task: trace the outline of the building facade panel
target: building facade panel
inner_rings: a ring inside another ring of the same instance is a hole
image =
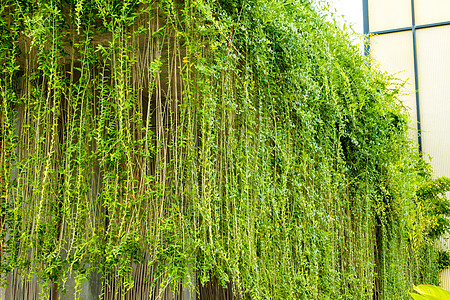
[[[426,160],[429,153],[433,158],[431,161],[434,173],[437,177],[450,175],[450,139],[446,138],[450,130],[450,124],[449,120],[450,112],[450,70],[450,35],[450,26],[441,26],[430,28],[417,30],[417,52],[419,87],[419,93],[421,101],[420,107],[422,127],[422,137],[424,157]]]
[[[410,26],[411,22],[411,0],[398,0],[394,1],[390,0],[368,0],[369,12],[369,20],[371,31],[378,31],[385,30],[393,28],[398,28]]]
[[[445,22],[449,21],[450,9],[450,1],[446,0],[414,0],[415,12],[415,17],[416,25],[425,25],[434,23]]]
[[[414,79],[414,73],[413,44],[411,32],[406,31],[383,35],[373,36],[371,39],[371,55],[377,64],[374,66],[395,76],[401,81],[398,83],[405,82],[404,88],[402,89],[400,99],[402,100],[410,115],[410,135],[413,140],[417,140],[416,103]]]

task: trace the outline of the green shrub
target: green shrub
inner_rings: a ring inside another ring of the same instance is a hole
[[[46,298],[51,288],[62,291],[67,277],[74,271],[79,283],[95,271],[103,275],[103,286],[122,294],[134,287],[133,264],[148,265],[147,281],[174,289],[194,271],[201,285],[215,277],[223,285],[231,282],[237,295],[258,299],[354,299],[407,297],[411,282],[437,283],[438,265],[432,242],[447,229],[448,203],[438,194],[448,189],[448,179],[431,180],[429,166],[425,164],[407,137],[408,116],[397,96],[400,86],[387,75],[369,68],[370,63],[349,40],[348,34],[326,20],[326,14],[310,1],[259,0],[241,1],[147,1],[69,0],[3,1],[0,9],[1,195],[2,272],[14,270],[38,278]]]

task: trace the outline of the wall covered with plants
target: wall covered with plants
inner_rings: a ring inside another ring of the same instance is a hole
[[[68,276],[76,277],[76,297],[80,292],[81,284],[93,274],[100,274],[102,298],[154,297],[169,289],[176,294],[183,285],[198,288],[211,281],[228,288],[237,299],[406,299],[413,283],[438,284],[438,256],[431,243],[447,229],[448,204],[440,194],[449,188],[447,179],[432,180],[428,164],[424,163],[407,137],[408,116],[396,96],[400,86],[387,75],[369,68],[370,62],[349,42],[349,35],[327,19],[319,4],[304,0],[160,0],[156,1],[98,0],[2,0],[0,7],[0,35],[1,165],[0,190],[1,270],[5,278],[35,279],[42,297],[63,295]]]

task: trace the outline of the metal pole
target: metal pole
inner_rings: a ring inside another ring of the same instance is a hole
[[[367,57],[369,55],[370,49],[370,43],[368,35],[369,33],[369,23],[368,4],[368,0],[362,0],[363,2],[363,32],[365,36],[364,39],[364,53]]]
[[[415,84],[416,106],[417,122],[418,142],[419,154],[422,158],[422,147],[421,126],[420,108],[419,89],[418,69],[417,52],[416,32],[415,17],[415,9],[414,0],[411,0],[412,25],[413,48],[414,64]]]

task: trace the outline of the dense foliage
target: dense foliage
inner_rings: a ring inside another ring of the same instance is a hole
[[[349,42],[348,34],[326,20],[326,14],[307,0],[188,0],[184,1],[50,0],[0,0],[1,191],[1,269],[5,274],[15,269],[25,278],[38,277],[43,296],[56,291],[63,291],[66,278],[73,272],[79,284],[93,273],[103,274],[103,292],[110,288],[119,294],[138,287],[132,275],[137,265],[146,265],[148,282],[176,290],[181,282],[192,286],[193,273],[199,286],[215,278],[223,285],[231,282],[235,296],[256,299],[408,299],[412,282],[437,284],[437,255],[431,243],[447,229],[448,203],[440,195],[449,187],[447,180],[432,181],[431,173],[407,137],[408,116],[396,96],[399,88],[384,74],[369,69],[370,62]]]

